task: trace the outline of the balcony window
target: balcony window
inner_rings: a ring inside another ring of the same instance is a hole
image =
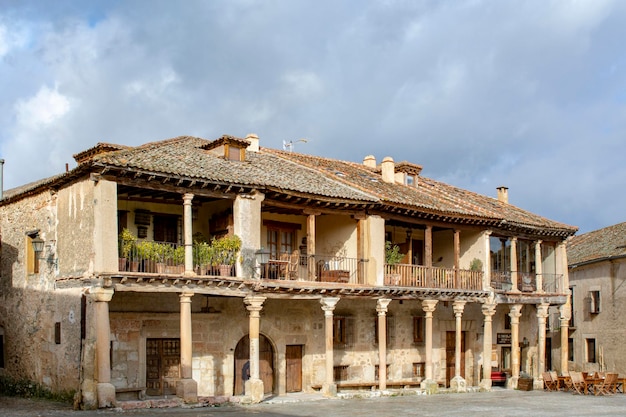
[[[425,334],[424,317],[420,316],[414,316],[413,319],[413,343],[418,344],[423,344],[425,339]]]
[[[589,310],[591,314],[596,314],[600,313],[600,293],[599,289],[594,291],[589,291]]]
[[[267,228],[267,247],[270,252],[270,259],[278,259],[280,255],[284,253],[291,254],[296,248],[297,231],[302,228],[300,224],[272,221],[266,220],[264,224]]]
[[[596,339],[594,338],[587,338],[586,340],[585,338],[586,344],[586,358],[588,363],[596,363]]]
[[[163,215],[154,215],[154,241],[161,242],[178,243],[179,216]]]

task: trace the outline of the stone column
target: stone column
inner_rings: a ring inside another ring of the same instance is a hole
[[[97,373],[97,399],[99,408],[113,407],[116,403],[115,387],[111,383],[110,340],[109,302],[111,301],[114,292],[112,288],[93,288],[89,292],[95,302],[96,349]]]
[[[233,233],[241,238],[241,246],[240,255],[236,257],[235,270],[236,277],[254,277],[257,263],[255,253],[261,246],[262,204],[265,198],[265,194],[258,192],[253,192],[249,193],[241,193],[237,195],[233,203]]]
[[[184,275],[195,275],[193,261],[193,229],[192,225],[193,221],[192,214],[192,199],[194,198],[194,194],[190,193],[183,194],[183,221],[184,241],[185,253],[184,257],[185,265]]]
[[[517,255],[517,239],[518,238],[514,237],[510,239],[510,267],[512,287],[512,292],[520,292],[518,282],[518,278]]]
[[[483,353],[483,378],[480,384],[481,390],[490,390],[492,385],[491,374],[492,346],[492,319],[496,309],[496,304],[492,302],[483,304],[482,309],[484,317]]]
[[[510,305],[510,311],[509,315],[511,320],[511,366],[512,376],[508,382],[508,388],[517,388],[517,384],[520,374],[520,356],[519,333],[519,321],[521,314],[522,305],[520,304]]]
[[[544,293],[543,287],[542,264],[542,254],[541,245],[543,241],[539,240],[535,242],[535,264],[536,286],[536,291],[540,293]]]
[[[378,335],[379,357],[379,368],[378,372],[379,382],[379,390],[386,390],[386,342],[387,338],[386,315],[389,303],[393,300],[390,299],[378,299],[376,308],[378,315]]]
[[[548,316],[549,303],[542,303],[537,306],[538,331],[538,366],[537,377],[535,381],[535,388],[539,389],[543,389],[543,372],[546,371],[545,367],[546,345],[546,320]]]
[[[248,296],[243,300],[249,313],[249,318],[250,362],[250,378],[245,383],[245,393],[253,403],[259,403],[264,398],[264,389],[263,382],[260,378],[259,348],[260,324],[260,312],[266,297],[258,296]]]
[[[320,299],[320,301],[325,317],[325,363],[326,379],[322,389],[324,395],[329,396],[335,396],[337,392],[337,387],[334,381],[334,367],[333,344],[333,312],[337,303],[339,302],[340,298],[336,297],[328,297]]]
[[[180,299],[180,362],[181,378],[176,385],[176,395],[181,398],[186,402],[190,403],[194,403],[198,401],[197,396],[197,382],[192,377],[192,359],[193,355],[192,348],[192,329],[191,306],[191,299],[194,293],[182,293],[179,295]]]
[[[559,307],[560,319],[560,325],[561,347],[560,351],[561,355],[561,374],[565,374],[568,370],[569,350],[569,324],[571,316],[571,305],[568,298],[567,303]]]
[[[436,393],[438,389],[438,385],[433,376],[432,348],[433,340],[433,332],[432,327],[433,313],[439,300],[422,300],[422,307],[425,314],[425,379],[421,383],[421,388],[425,390],[428,393]]]
[[[461,350],[462,344],[462,316],[466,302],[467,301],[456,301],[453,304],[453,309],[455,316],[455,329],[456,333],[455,344],[455,375],[450,383],[450,387],[457,392],[467,392],[466,380],[461,376],[461,355],[463,354]]]

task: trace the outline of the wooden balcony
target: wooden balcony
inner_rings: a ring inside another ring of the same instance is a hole
[[[423,288],[446,289],[471,290],[482,290],[482,283],[483,275],[482,271],[459,270],[457,271],[453,268],[428,267],[419,265],[401,264],[396,265],[385,265],[385,285],[393,286]]]

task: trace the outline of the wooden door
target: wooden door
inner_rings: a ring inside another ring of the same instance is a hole
[[[456,332],[452,331],[448,331],[446,334],[446,386],[449,387],[451,379],[455,376],[455,354],[456,336]],[[461,357],[460,376],[464,378],[465,376],[465,332],[462,332],[461,339]]]
[[[268,339],[264,336],[260,334],[259,343],[259,375],[264,384],[264,394],[272,394],[274,386],[273,369],[273,363],[274,355],[272,346]],[[245,335],[238,343],[235,350],[235,360],[234,367],[235,373],[233,395],[243,395],[245,386],[243,375],[243,368],[245,363],[249,361],[249,349],[250,345],[249,336]]]
[[[176,392],[176,383],[180,378],[180,339],[147,339],[146,344],[146,394],[158,396],[162,395],[174,395]]]
[[[302,363],[303,345],[286,345],[286,392],[298,392],[302,391]]]
[[[545,342],[546,340],[545,349],[545,370],[551,370],[552,368],[552,338],[550,337],[546,337]]]

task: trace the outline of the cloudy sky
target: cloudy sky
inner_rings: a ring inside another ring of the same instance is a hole
[[[64,171],[66,162],[75,167],[72,155],[101,142],[135,145],[182,135],[194,135],[213,140],[224,133],[242,137],[251,132],[259,134],[262,146],[281,148],[284,141],[293,141],[295,151],[360,162],[367,154],[422,164],[423,175],[494,197],[498,186],[508,186],[510,203],[552,219],[580,227],[582,233],[626,220],[626,2],[617,0],[559,1],[266,0],[182,1],[135,0],[50,1],[0,0],[0,157],[5,159],[4,184],[6,189]]]

